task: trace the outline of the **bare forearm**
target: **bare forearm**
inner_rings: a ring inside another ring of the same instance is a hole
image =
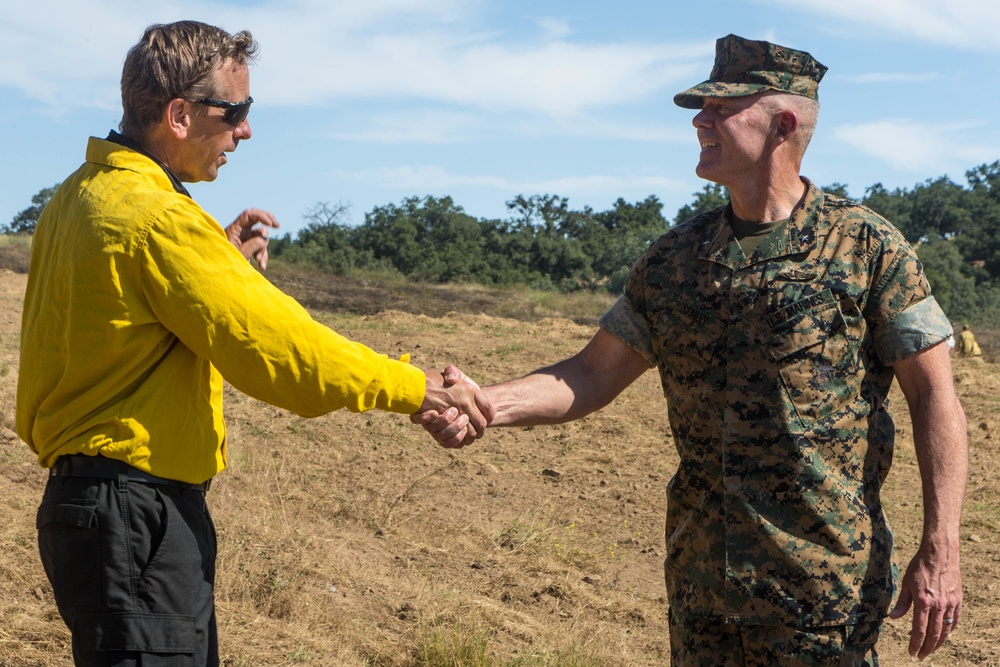
[[[584,391],[580,391],[581,379],[567,374],[566,363],[560,363],[548,368],[541,369],[521,378],[484,388],[494,407],[496,414],[490,426],[523,426],[561,423],[577,419],[604,406],[594,401],[588,401]]]
[[[938,551],[957,551],[960,520],[966,485],[968,461],[966,418],[954,392],[946,391],[939,396],[933,393],[922,398],[920,402],[909,407],[914,430],[915,445],[922,482],[924,513],[923,542],[928,547]]]
[[[491,426],[519,426],[561,423],[578,419],[605,406],[648,369],[648,365],[642,356],[611,334],[600,329],[586,347],[574,356],[521,378],[485,388],[496,411]]]
[[[907,567],[901,582],[900,593],[890,617],[898,619],[913,609],[908,651],[922,660],[938,649],[960,622],[962,607],[962,580],[960,566],[959,532],[967,471],[967,441],[965,416],[954,390],[954,383],[946,345],[942,343],[899,361],[894,368],[896,377],[908,403],[922,483],[924,507],[924,526],[920,545]]]

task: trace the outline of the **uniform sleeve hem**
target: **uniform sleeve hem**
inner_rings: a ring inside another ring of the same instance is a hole
[[[953,333],[953,327],[932,295],[903,310],[876,339],[875,344],[878,356],[884,365],[890,366],[916,353],[940,343]]]
[[[629,306],[624,297],[620,297],[602,317],[599,322],[600,327],[622,340],[626,344],[643,356],[651,368],[657,365],[658,361],[652,353],[649,345],[650,337],[648,326]]]

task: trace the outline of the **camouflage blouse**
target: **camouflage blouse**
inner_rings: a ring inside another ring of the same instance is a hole
[[[809,182],[804,204],[747,259],[730,231],[728,206],[700,215],[666,232],[632,268],[623,295],[601,320],[601,326],[633,347],[659,369],[680,464],[668,487],[665,573],[671,608],[676,613],[750,624],[821,625],[850,624],[882,618],[890,604],[896,580],[891,533],[881,506],[880,489],[892,462],[894,430],[887,394],[893,379],[892,363],[944,340],[953,329],[934,299],[915,253],[895,227],[857,203],[824,194]]]

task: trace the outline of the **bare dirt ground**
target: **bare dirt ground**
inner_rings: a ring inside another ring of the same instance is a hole
[[[218,615],[225,666],[308,664],[337,666],[500,665],[660,666],[669,664],[662,572],[664,489],[676,465],[658,378],[650,371],[605,410],[577,423],[558,427],[493,430],[475,446],[459,451],[443,451],[400,415],[336,413],[310,421],[228,391],[229,467],[213,485],[209,500],[219,531]],[[334,329],[389,354],[411,353],[414,364],[430,369],[456,362],[484,384],[516,376],[577,351],[593,333],[596,320],[545,317],[544,309],[509,305],[509,299],[474,290],[429,289],[419,297],[316,276],[285,276],[280,283]],[[0,271],[0,628],[0,667],[47,667],[70,664],[67,631],[59,619],[37,555],[33,517],[46,477],[13,431],[14,395],[18,370],[18,333],[25,275]],[[1000,372],[989,360],[955,361],[955,379],[968,417],[972,465],[962,531],[966,602],[962,622],[947,645],[925,664],[1000,667],[1000,483],[1000,398]],[[921,528],[920,484],[905,404],[895,392],[900,438],[886,494],[901,566],[913,555]],[[879,647],[883,666],[906,665],[907,619],[888,623]],[[429,657],[455,646],[451,662]]]

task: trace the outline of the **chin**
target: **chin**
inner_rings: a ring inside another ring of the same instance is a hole
[[[219,174],[218,167],[213,166],[208,168],[203,172],[199,175],[198,182],[210,182],[215,181]]]

